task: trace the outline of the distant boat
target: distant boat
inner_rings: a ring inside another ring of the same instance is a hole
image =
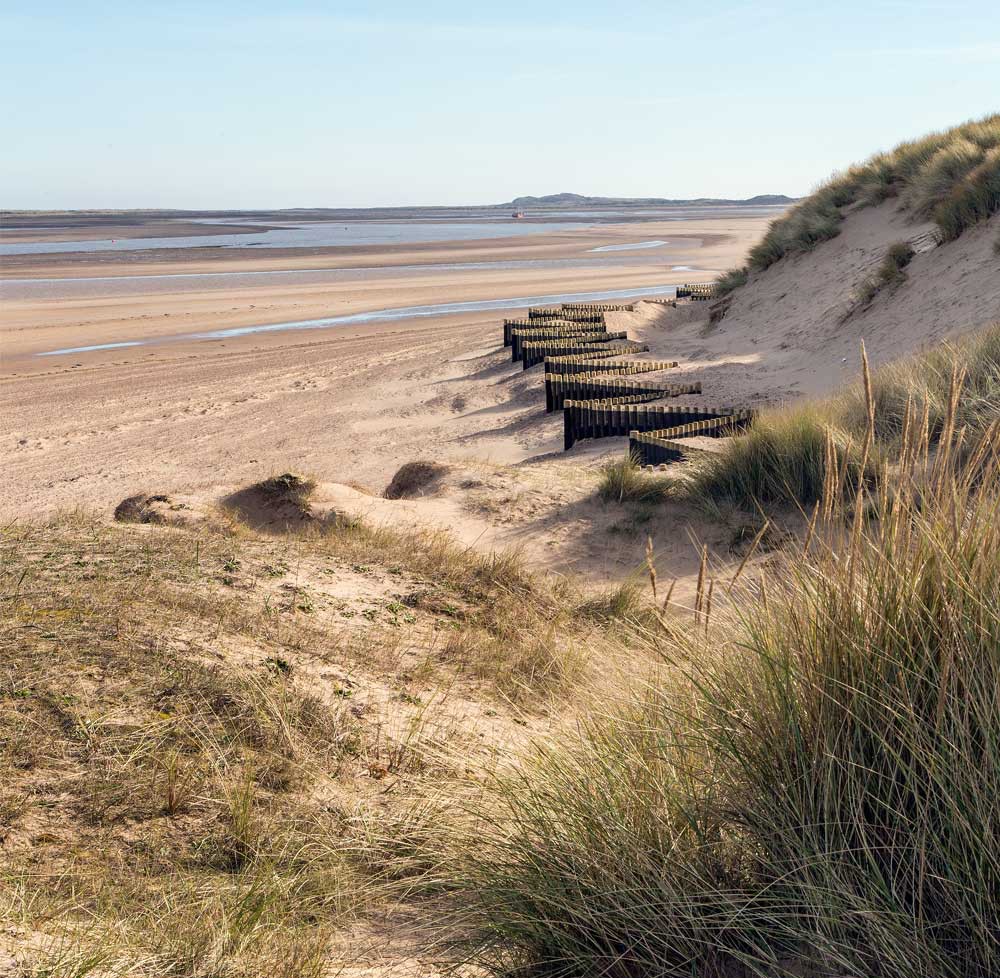
[[[518,211],[513,212],[511,216],[515,219],[524,219],[526,216],[525,212],[520,210],[516,210]]]

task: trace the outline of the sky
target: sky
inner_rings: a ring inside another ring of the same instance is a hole
[[[1000,110],[1000,6],[996,1],[884,0],[694,3],[575,0],[571,2],[332,2],[225,0],[203,2],[0,0],[0,108],[4,119],[0,171],[0,207],[23,209],[166,207],[192,209],[481,204],[562,191],[605,196],[745,197],[761,193],[805,194],[836,170],[911,137]]]

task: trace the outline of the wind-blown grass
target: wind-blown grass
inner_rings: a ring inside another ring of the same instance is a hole
[[[1000,903],[1000,824],[994,816],[1000,791],[1000,493],[996,429],[981,443],[975,471],[956,463],[963,447],[955,399],[934,448],[913,414],[898,440],[892,485],[840,501],[830,488],[823,495],[834,502],[785,566],[740,594],[732,621],[720,623],[711,643],[685,638],[666,620],[666,638],[650,636],[687,680],[653,688],[640,703],[590,726],[574,742],[561,741],[497,785],[467,830],[455,871],[470,935],[469,954],[491,974],[624,978],[705,975],[986,978],[1000,971],[995,909]]]
[[[736,267],[722,274],[719,278],[715,280],[715,298],[722,298],[748,282],[748,273],[746,268],[742,267]]]
[[[871,445],[865,446],[869,407],[863,383],[835,397],[762,413],[753,428],[695,466],[684,490],[694,500],[725,501],[751,509],[768,504],[810,505],[821,498],[830,470],[838,472],[841,491],[855,488],[863,481],[872,482],[875,462],[894,450],[907,421],[924,423],[931,446],[941,436],[952,400],[956,402],[957,424],[966,430],[970,442],[1000,418],[1000,325],[958,342],[943,344],[917,356],[885,366],[869,375],[874,423]]]

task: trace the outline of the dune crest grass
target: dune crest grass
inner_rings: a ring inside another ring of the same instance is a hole
[[[953,396],[938,438],[929,438],[925,416],[909,411],[891,457],[877,459],[893,476],[842,494],[833,468],[806,536],[784,565],[738,584],[734,606],[709,634],[680,631],[669,621],[648,636],[671,666],[671,681],[652,686],[629,707],[590,724],[576,737],[562,739],[498,782],[462,836],[455,873],[463,904],[459,914],[471,932],[466,953],[490,974],[626,978],[651,975],[982,978],[1000,973],[996,908],[1000,902],[1000,822],[994,817],[1000,786],[1000,439],[991,425],[971,453],[962,429],[960,400]],[[868,385],[866,444],[874,444],[875,401]]]
[[[1000,114],[995,114],[902,144],[833,176],[830,180],[771,224],[763,239],[750,252],[746,267],[727,272],[717,283],[724,294],[744,283],[751,273],[763,271],[784,257],[812,250],[816,245],[839,235],[846,208],[874,206],[896,197],[901,208],[918,219],[935,221],[944,240],[956,239],[968,228],[1000,211]]]

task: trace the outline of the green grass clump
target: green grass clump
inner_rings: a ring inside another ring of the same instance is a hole
[[[607,462],[601,468],[601,477],[598,489],[599,497],[607,502],[625,502],[654,503],[664,500],[670,492],[672,483],[669,478],[645,473],[634,456],[627,455],[623,458]]]
[[[715,297],[718,298],[724,297],[736,289],[746,284],[749,276],[746,266],[731,269],[720,276],[714,283],[715,289]]]
[[[862,522],[866,499],[850,499],[821,520],[809,542],[766,582],[739,593],[734,614],[707,643],[670,632],[661,645],[683,678],[650,690],[642,702],[589,726],[572,742],[560,742],[497,784],[470,827],[455,865],[473,957],[490,975],[643,976],[836,974],[845,978],[888,978],[901,975],[982,978],[1000,973],[995,909],[1000,902],[1000,822],[994,817],[1000,790],[1000,519],[997,437],[983,448],[978,482],[953,463],[960,443],[954,403],[946,438],[933,453],[914,424],[894,461],[897,483],[871,500],[880,519]]]
[[[788,255],[804,252],[839,234],[845,208],[852,205],[873,206],[891,198],[898,198],[902,208],[919,218],[933,218],[946,239],[955,238],[968,228],[1000,210],[1000,113],[898,146],[890,152],[878,154],[838,175],[771,224],[763,239],[749,252],[749,270],[761,271]]]
[[[996,146],[984,154],[980,163],[934,207],[933,218],[940,228],[945,239],[949,240],[959,237],[963,231],[980,221],[985,220],[1000,209],[1000,146]]]
[[[883,289],[897,286],[907,279],[905,269],[915,255],[915,251],[908,241],[901,241],[890,246],[883,260],[874,274],[864,279],[856,291],[855,296],[859,304],[867,304]]]
[[[764,415],[746,434],[731,441],[724,452],[708,456],[695,468],[688,492],[695,499],[740,503],[753,501],[766,504],[797,500],[808,503],[819,499],[826,479],[829,423],[823,411],[810,405]],[[837,447],[842,458],[850,453],[846,438],[840,437]]]

